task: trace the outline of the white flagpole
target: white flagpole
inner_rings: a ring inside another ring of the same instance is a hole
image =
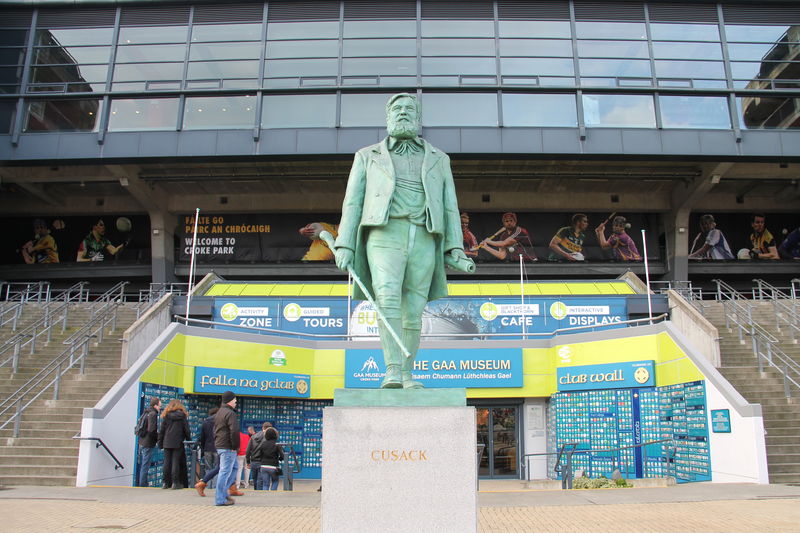
[[[646,236],[645,229],[640,230],[642,234],[643,254],[644,262],[646,278],[647,291],[648,309],[648,313],[651,325],[652,323],[652,309],[651,294],[650,285],[649,270],[647,253]]]
[[[190,312],[190,304],[194,278],[196,248],[196,242],[200,209],[196,207],[191,251],[190,268],[188,290],[186,304],[186,313],[185,318],[188,325],[188,320]]]
[[[524,276],[523,259],[521,252],[519,256],[520,274],[520,289],[522,320],[522,329],[523,339],[525,338],[526,332],[526,319],[524,299],[524,289],[523,274]]]

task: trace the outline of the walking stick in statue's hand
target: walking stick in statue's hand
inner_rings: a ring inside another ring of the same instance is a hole
[[[396,342],[404,356],[407,358],[411,356],[410,352],[406,348],[397,334],[383,314],[380,308],[373,299],[369,291],[354,271],[352,267],[348,266],[348,272],[356,283],[360,288],[366,297],[367,301],[374,307],[379,318],[387,329],[395,342]],[[322,231],[318,237],[324,241],[331,250],[334,251],[334,239],[331,233],[327,231]]]

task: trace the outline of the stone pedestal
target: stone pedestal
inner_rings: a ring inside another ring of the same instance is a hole
[[[382,407],[337,406],[325,408],[323,414],[322,531],[329,533],[352,532],[399,532],[446,531],[477,532],[477,502],[476,425],[474,408],[462,406]]]

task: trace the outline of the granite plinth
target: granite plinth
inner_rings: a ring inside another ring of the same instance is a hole
[[[334,389],[334,406],[339,407],[460,407],[466,406],[466,389],[454,388],[441,388],[437,389]]]

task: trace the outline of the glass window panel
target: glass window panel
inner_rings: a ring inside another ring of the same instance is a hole
[[[593,127],[650,128],[655,128],[655,115],[653,99],[651,95],[604,95],[584,94],[582,98],[585,124]]]
[[[28,30],[21,30],[3,29],[0,33],[0,46],[25,46],[27,43]]]
[[[141,62],[154,62],[183,61],[186,54],[186,44],[179,44],[165,45],[161,44],[159,45],[142,45],[120,46],[117,49],[116,63]]]
[[[543,57],[572,57],[572,42],[567,40],[527,39],[499,39],[500,56]]]
[[[778,42],[788,32],[793,28],[792,26],[780,25],[765,25],[761,26],[755,25],[726,25],[725,28],[726,37],[728,42]],[[795,37],[794,40],[799,40]]]
[[[230,79],[222,80],[222,87],[226,89],[252,89],[258,87],[258,78],[253,78],[251,79]]]
[[[12,84],[16,85],[21,81],[22,69],[17,66],[11,67],[0,67],[0,83],[5,84]]]
[[[344,23],[344,38],[397,37],[416,37],[416,20],[368,21],[352,21],[346,20]]]
[[[61,64],[84,63],[104,63],[108,62],[110,55],[110,47],[106,46],[97,47],[92,46],[88,47],[39,47],[34,50],[34,64]]]
[[[800,129],[800,121],[798,121],[798,110],[800,110],[800,98],[782,97],[762,97],[749,97],[737,98],[737,109],[740,120],[740,128],[745,129]]]
[[[605,58],[609,57],[622,58],[649,58],[649,52],[646,42],[630,41],[608,41],[584,40],[577,43],[579,57],[596,58]]]
[[[187,38],[188,26],[148,26],[146,27],[121,27],[119,33],[118,44],[141,44],[164,43],[185,43]]]
[[[257,42],[249,43],[225,43],[203,44],[192,44],[190,50],[190,60],[250,59],[259,59],[261,45]]]
[[[11,65],[20,66],[24,64],[25,54],[25,50],[22,48],[0,48],[0,65]]]
[[[58,66],[52,66],[36,67],[31,70],[31,79],[32,83],[85,82],[105,82],[107,77],[108,65],[60,65]]]
[[[646,32],[644,23],[604,22],[576,22],[576,36],[580,39],[627,39],[642,40],[646,39]]]
[[[346,127],[385,127],[386,123],[386,110],[385,105],[391,95],[378,93],[356,94],[343,93],[341,96],[341,126]]]
[[[300,39],[300,40],[309,39],[331,38],[338,39],[339,35],[339,21],[326,21],[324,22],[293,22],[283,23],[269,22],[267,29],[267,39],[271,40]]]
[[[568,21],[513,21],[501,20],[499,23],[499,37],[530,37],[553,38],[571,38],[570,25]]]
[[[727,82],[723,80],[715,80],[693,79],[693,88],[712,89],[727,89]]]
[[[189,63],[187,77],[187,79],[211,79],[234,78],[253,78],[258,77],[259,71],[259,61],[255,60],[249,60],[247,61],[219,61],[197,62]]]
[[[191,42],[236,41],[261,41],[262,25],[259,23],[251,23],[249,24],[222,24],[194,25],[192,29]]]
[[[657,77],[664,78],[712,78],[725,79],[725,74],[724,67],[722,62],[703,61],[677,61],[655,60],[655,68]]]
[[[14,123],[16,108],[16,102],[9,100],[0,100],[0,133],[10,133],[12,124]],[[2,92],[1,88],[0,92]]]
[[[422,55],[427,56],[495,56],[495,43],[494,39],[422,39]]]
[[[769,62],[768,61],[747,63],[741,62],[731,62],[731,70],[733,78],[742,79],[774,79],[778,78],[791,79],[800,79],[800,62]]]
[[[764,43],[742,44],[733,43],[728,45],[729,56],[731,60],[746,60],[759,61],[765,58],[774,47],[774,43]]]
[[[717,25],[705,24],[683,24],[661,23],[651,23],[650,27],[652,40],[694,41],[719,41],[719,31]]]
[[[670,128],[731,129],[730,118],[726,97],[672,96],[660,95],[659,99],[663,128]]]
[[[581,76],[599,76],[622,77],[651,77],[650,64],[649,60],[623,60],[601,59],[581,59],[579,62]]]
[[[496,64],[494,58],[422,58],[421,65],[423,75],[449,75],[474,74],[492,75],[496,74]]]
[[[133,63],[129,64],[116,65],[114,69],[113,81],[118,82],[148,80],[174,80],[182,78],[183,63]]]
[[[430,87],[436,87],[451,86],[456,87],[461,85],[460,78],[461,77],[453,75],[451,76],[422,76],[422,85]]]
[[[155,98],[151,99],[112,99],[107,131],[135,131],[158,130],[176,130],[179,100],[175,98]]]
[[[387,75],[416,75],[416,58],[345,58],[342,62],[342,76]]]
[[[491,93],[423,93],[422,98],[422,124],[426,126],[447,126],[451,127],[488,126],[498,126],[497,94]]]
[[[338,75],[338,61],[335,59],[304,59],[300,60],[270,60],[266,62],[266,76],[271,77],[323,76],[334,76]]]
[[[539,59],[515,58],[502,58],[500,61],[502,75],[536,76],[548,75],[549,76],[574,76],[574,67],[572,59],[557,59],[543,58]]]
[[[314,95],[307,94],[302,96],[294,95],[267,95],[263,96],[262,128],[285,128],[334,127],[336,118],[336,95],[332,94]]]
[[[421,35],[424,37],[494,37],[494,23],[490,20],[421,20]]]
[[[343,57],[375,57],[398,56],[416,56],[416,39],[356,39],[343,41]]]
[[[256,97],[251,95],[243,96],[215,97],[186,97],[183,128],[188,129],[218,129],[247,128],[253,127],[255,119]]]
[[[655,58],[676,59],[722,59],[721,45],[717,43],[710,43],[688,42],[684,43],[664,42],[653,42],[653,54]]]
[[[56,131],[97,131],[99,115],[101,111],[102,101],[98,99],[65,100],[36,100],[27,102],[25,121],[23,131],[29,132]]]
[[[92,45],[110,45],[113,35],[113,28],[76,28],[74,29],[59,29],[37,30],[35,36],[35,44],[45,46],[69,46]]]
[[[502,97],[503,109],[503,125],[509,127],[573,127],[577,126],[577,116],[575,95],[565,94],[522,94],[504,93]]]
[[[312,40],[308,41],[289,41],[277,42],[271,41],[266,44],[266,57],[271,59],[274,58],[295,58],[334,57],[338,57],[338,52],[339,44],[338,40]]]

